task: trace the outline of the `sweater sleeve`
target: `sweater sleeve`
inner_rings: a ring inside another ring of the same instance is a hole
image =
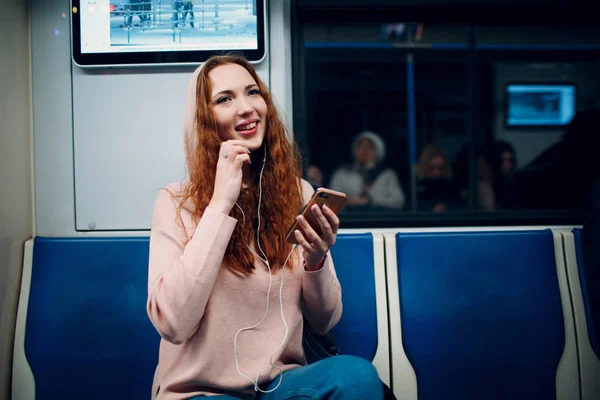
[[[303,311],[305,316],[317,334],[325,334],[336,325],[341,317],[342,311],[342,304],[341,287],[335,271],[334,264],[330,252],[328,252],[325,259],[324,263],[320,269],[315,271],[308,271],[304,270],[303,275],[302,291]],[[302,185],[302,191],[305,205],[308,202],[314,191],[308,182],[303,180]]]
[[[227,246],[237,222],[235,219],[209,208],[205,210],[190,241],[184,226],[177,223],[177,207],[169,191],[162,189],[156,199],[153,212],[150,242],[147,312],[152,323],[164,339],[175,344],[179,344],[190,338],[197,329],[220,269]]]
[[[304,271],[303,284],[302,290],[303,296],[303,311],[315,332],[322,335],[330,331],[337,323],[341,317],[342,313],[342,303],[341,288],[335,272],[334,265],[329,252],[321,269],[314,271]]]

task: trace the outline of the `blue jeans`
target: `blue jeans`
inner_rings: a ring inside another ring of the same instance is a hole
[[[300,367],[284,372],[281,384],[274,392],[268,393],[257,392],[257,399],[264,400],[309,399],[318,400],[325,399],[362,400],[367,399],[371,400],[383,399],[383,386],[375,369],[370,362],[362,358],[348,355],[340,355],[327,358],[306,366]],[[277,377],[261,390],[267,391],[275,387],[281,378]],[[214,396],[214,400],[237,399],[230,396]],[[189,400],[206,398],[204,395]]]

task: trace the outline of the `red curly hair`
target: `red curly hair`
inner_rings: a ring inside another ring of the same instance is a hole
[[[229,215],[237,219],[238,223],[228,244],[223,262],[233,271],[241,273],[251,273],[254,269],[255,257],[247,246],[255,241],[258,224],[259,176],[265,150],[267,154],[262,180],[262,201],[260,219],[260,243],[273,271],[282,267],[292,247],[286,240],[284,236],[302,206],[301,185],[301,159],[297,145],[288,135],[267,87],[261,80],[253,67],[245,58],[234,55],[212,56],[204,65],[199,73],[196,84],[196,112],[195,137],[190,142],[192,146],[188,159],[189,181],[184,187],[178,212],[180,216],[183,205],[192,212],[194,221],[198,222],[209,203],[213,194],[219,151],[222,140],[219,136],[211,99],[212,95],[212,83],[209,75],[212,70],[225,64],[237,64],[246,69],[254,79],[267,106],[265,134],[261,149],[253,152],[251,165],[255,180],[253,185],[247,189],[242,189],[237,202],[244,213],[235,205]],[[256,245],[257,254],[262,255]],[[294,264],[289,260],[288,265]]]

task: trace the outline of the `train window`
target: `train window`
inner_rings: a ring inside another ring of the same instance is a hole
[[[580,223],[584,196],[599,171],[590,164],[592,147],[581,140],[590,136],[597,113],[583,111],[600,104],[599,85],[594,73],[600,66],[600,30],[588,29],[590,35],[581,44],[568,28],[551,28],[536,26],[505,26],[411,23],[346,23],[326,24],[321,22],[301,24],[295,44],[294,87],[294,129],[305,157],[305,177],[315,186],[325,186],[346,192],[350,200],[342,216],[346,227],[535,224]],[[525,127],[506,125],[508,84],[534,85],[538,88],[572,87],[570,100],[576,114],[564,115],[566,97],[549,90],[513,97],[513,105],[526,119],[557,116],[574,124],[533,124]],[[588,133],[573,134],[573,125]]]
[[[595,147],[590,143],[600,114],[600,83],[595,76],[600,67],[600,47],[565,43],[558,45],[523,45],[519,48],[505,44],[488,47],[482,43],[479,60],[479,69],[492,78],[486,96],[493,99],[488,110],[491,115],[491,141],[487,142],[485,148],[486,160],[492,172],[493,193],[495,197],[495,210],[530,212],[537,210],[558,210],[562,213],[582,211],[589,191],[600,170],[590,162],[594,157]],[[508,108],[506,88],[513,82],[526,83],[515,87],[529,91],[526,95],[520,94],[510,100],[514,103]],[[531,122],[517,126],[506,123],[511,118]],[[555,120],[556,124],[550,124],[547,120]]]

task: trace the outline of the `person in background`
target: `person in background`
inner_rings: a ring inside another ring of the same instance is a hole
[[[125,27],[132,27],[133,23],[133,17],[136,16],[140,19],[140,24],[148,23],[151,19],[150,14],[152,10],[152,4],[151,0],[129,0],[125,7],[126,11],[126,19]]]
[[[313,188],[316,189],[322,186],[323,184],[324,178],[321,169],[314,165],[310,165],[307,167],[306,174],[306,178]]]
[[[421,154],[417,166],[417,196],[418,210],[423,211],[442,212],[459,209],[464,206],[464,201],[460,195],[459,191],[452,179],[452,172],[449,163],[446,151],[442,148],[435,145],[428,145]]]
[[[190,27],[193,28],[195,27],[194,22],[194,6],[192,0],[173,0],[173,15],[174,27],[184,26],[188,15],[189,15],[190,19]]]
[[[574,209],[583,210],[585,200],[599,175],[600,170],[593,161],[597,156],[597,150],[596,139],[599,131],[600,109],[592,108],[577,112],[567,127],[566,131],[561,140],[549,147],[533,160],[523,167],[515,170],[504,179],[503,188],[506,208],[517,209],[553,209],[557,210]]]
[[[308,182],[302,180],[298,147],[289,140],[270,93],[250,63],[238,56],[213,56],[195,71],[190,79],[185,115],[184,141],[189,179],[183,182],[170,184],[159,192],[153,210],[150,240],[147,311],[149,318],[161,337],[159,355],[151,396],[158,400],[197,399],[207,397],[218,399],[358,399],[382,399],[383,386],[372,363],[362,358],[344,355],[328,358],[307,366],[302,340],[304,317],[318,335],[326,333],[339,321],[342,314],[342,295],[330,250],[336,239],[340,219],[328,208],[315,206],[311,209],[319,221],[320,235],[298,213],[314,192]],[[302,229],[293,232],[300,246],[293,246],[286,241],[285,233],[296,219]]]
[[[506,141],[499,140],[493,143],[488,152],[486,158],[491,169],[492,175],[492,184],[495,200],[496,208],[504,208],[507,201],[505,189],[505,183],[508,176],[516,170],[517,162],[516,152],[512,144]]]
[[[352,154],[354,160],[352,164],[342,166],[333,172],[329,185],[331,189],[346,193],[348,197],[348,207],[382,207],[400,209],[405,205],[405,197],[397,174],[390,168],[386,168],[383,163],[386,153],[386,147],[380,136],[371,131],[364,131],[356,136],[352,143]]]

